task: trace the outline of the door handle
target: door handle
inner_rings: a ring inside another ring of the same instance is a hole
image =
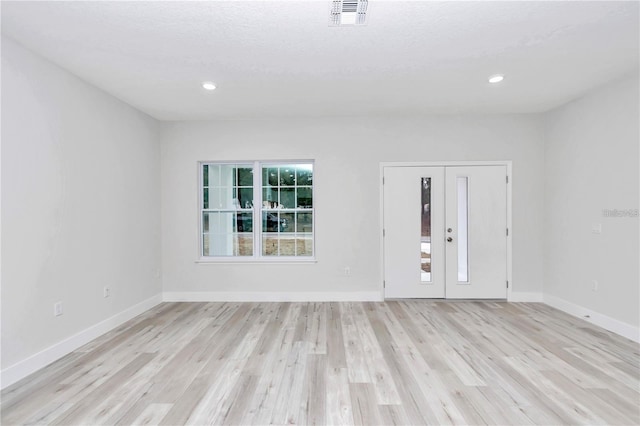
[[[453,240],[453,238],[452,237],[448,237],[447,240],[448,242],[452,242]]]
[[[448,228],[447,231],[449,233],[453,232],[452,231],[452,228]]]

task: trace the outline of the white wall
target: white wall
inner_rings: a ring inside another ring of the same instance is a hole
[[[545,296],[555,297],[572,304],[636,327],[640,326],[639,232],[638,217],[603,217],[603,209],[639,209],[639,90],[637,74],[606,86],[547,114],[546,119],[545,172]],[[592,234],[592,225],[602,224],[602,234]],[[598,291],[592,291],[593,279],[599,282]]]
[[[163,256],[163,287],[165,292],[269,292],[310,293],[381,292],[379,223],[380,219],[379,163],[391,161],[497,160],[513,160],[513,291],[540,293],[542,289],[542,255],[543,127],[539,115],[467,116],[439,116],[396,118],[355,118],[190,122],[162,123],[161,140]],[[198,219],[197,162],[203,160],[249,160],[254,159],[316,159],[314,182],[316,186],[316,264],[195,264],[198,254]],[[343,276],[344,266],[351,267],[351,276]]]
[[[2,359],[3,379],[8,368],[14,379],[39,363],[32,363],[17,372],[11,369],[45,350],[154,296],[161,292],[160,269],[159,154],[157,122],[7,39],[2,38]],[[59,317],[52,316],[55,301],[63,301],[64,314]],[[108,299],[103,298],[103,286],[110,286],[112,294]]]

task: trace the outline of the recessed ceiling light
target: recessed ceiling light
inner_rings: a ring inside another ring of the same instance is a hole
[[[504,80],[504,75],[500,74],[497,74],[490,76],[488,80],[491,83],[498,83]]]
[[[216,89],[216,85],[212,82],[210,81],[206,81],[202,83],[202,87],[207,90],[210,91],[214,90]]]

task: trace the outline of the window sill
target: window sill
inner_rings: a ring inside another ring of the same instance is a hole
[[[282,257],[271,259],[267,259],[263,258],[259,259],[253,257],[247,258],[215,258],[201,257],[194,262],[197,264],[314,264],[318,261],[314,258],[307,258],[301,259],[293,257]]]

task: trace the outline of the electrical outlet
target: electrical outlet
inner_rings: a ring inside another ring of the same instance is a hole
[[[592,233],[595,234],[601,234],[602,232],[602,224],[600,223],[595,223],[597,224],[592,224]]]
[[[349,266],[345,266],[347,267],[344,267],[344,275],[346,276],[350,276],[351,274],[351,270]]]
[[[110,297],[110,288],[108,287],[104,287],[103,292],[103,297],[106,298]]]
[[[62,302],[57,302],[55,303],[54,304],[54,316],[61,316],[63,313],[63,306]]]
[[[599,284],[597,280],[593,280],[592,283],[592,291],[598,291]]]

